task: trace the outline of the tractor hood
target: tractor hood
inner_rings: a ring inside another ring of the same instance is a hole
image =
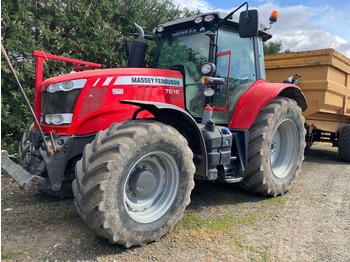
[[[42,83],[42,91],[49,91],[48,87],[58,83],[66,82],[70,81],[84,83],[84,86],[79,85],[77,88],[81,88],[86,85],[92,87],[115,85],[125,85],[142,84],[146,85],[150,84],[159,85],[170,85],[183,86],[182,76],[180,72],[171,70],[152,69],[142,68],[117,68],[115,69],[107,69],[78,72],[49,78]],[[57,90],[60,91],[69,91],[69,85],[66,90]]]
[[[177,71],[160,69],[132,68],[121,68],[119,69],[111,69],[97,70],[67,74],[51,78],[44,81],[41,86],[41,91],[37,101],[40,105],[35,113],[41,117],[41,126],[44,131],[64,135],[82,135],[89,134],[106,129],[114,122],[122,122],[131,117],[138,106],[119,104],[120,100],[150,101],[170,104],[184,109],[183,78],[181,73]],[[142,117],[152,117],[149,113],[144,112],[139,115]]]

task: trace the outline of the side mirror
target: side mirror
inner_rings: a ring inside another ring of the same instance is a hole
[[[245,38],[254,37],[258,35],[258,25],[259,27],[258,11],[255,9],[252,10],[244,11],[240,13],[239,22],[239,34],[241,38]]]

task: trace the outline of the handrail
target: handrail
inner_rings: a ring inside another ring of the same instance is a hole
[[[41,92],[40,88],[43,81],[43,66],[45,60],[50,59],[58,60],[68,62],[76,64],[75,65],[73,69],[75,71],[87,69],[97,68],[101,68],[101,64],[93,63],[75,59],[67,58],[59,56],[57,56],[41,51],[34,51],[33,54],[36,58],[36,69],[35,92],[35,105],[34,110],[37,118],[40,119],[41,97]]]
[[[75,65],[73,69],[74,71],[85,70],[83,69],[101,68],[101,64],[94,63],[81,60],[74,59],[58,56],[53,55],[42,51],[35,51],[34,50],[33,55],[37,57],[36,62],[36,78],[37,78],[36,82],[36,87],[38,86],[37,85],[41,85],[43,76],[43,64],[46,59],[51,59],[58,60],[66,62],[74,63]],[[80,65],[84,65],[85,66],[80,66]]]

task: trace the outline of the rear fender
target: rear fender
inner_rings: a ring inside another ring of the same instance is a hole
[[[262,108],[272,100],[278,96],[288,97],[296,101],[299,107],[304,111],[305,111],[307,107],[307,103],[304,95],[299,87],[295,85],[287,83],[269,83],[263,80],[258,80],[252,85],[248,91],[243,94],[238,103],[236,107],[231,120],[228,126],[229,128],[246,130],[251,127],[256,117]]]
[[[129,104],[141,107],[140,109],[134,112],[133,119],[137,118],[137,113],[142,110],[146,110],[152,114],[158,121],[168,124],[172,126],[176,129],[187,139],[189,146],[194,153],[194,157],[193,161],[196,166],[196,177],[206,179],[207,173],[207,152],[203,135],[197,123],[190,114],[181,108],[170,104],[154,102],[143,101],[127,100],[121,100],[120,103],[123,104]]]

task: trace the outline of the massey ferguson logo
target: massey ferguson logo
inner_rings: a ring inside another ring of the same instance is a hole
[[[178,78],[161,77],[151,76],[119,76],[113,85],[150,85],[167,86],[182,87],[183,85],[183,80]]]
[[[134,83],[138,83],[145,84],[143,83],[154,84],[154,83],[158,84],[172,86],[178,86],[180,85],[180,81],[178,80],[166,79],[162,78],[144,77],[131,77],[131,82]]]

